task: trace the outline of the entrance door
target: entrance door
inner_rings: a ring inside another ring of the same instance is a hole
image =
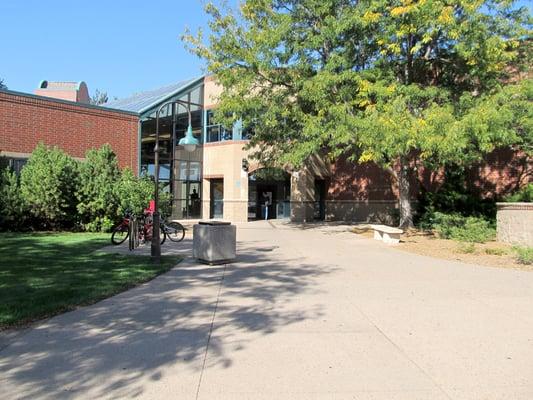
[[[275,219],[277,215],[277,186],[273,185],[267,185],[257,184],[257,219]]]
[[[324,179],[315,179],[315,193],[314,216],[314,220],[325,220],[325,205],[326,187]]]
[[[223,204],[224,196],[223,198],[224,186],[223,179],[211,179],[210,182],[210,218],[214,218],[221,219],[223,218]]]

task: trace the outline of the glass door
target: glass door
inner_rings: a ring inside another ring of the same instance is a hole
[[[210,181],[210,218],[215,218],[219,219],[223,218],[223,209],[224,203],[223,205],[224,199],[223,194],[224,190],[223,179],[214,179]]]

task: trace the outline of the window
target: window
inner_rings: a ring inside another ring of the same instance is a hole
[[[207,135],[206,142],[216,142],[221,141],[232,140],[232,132],[226,129],[220,124],[215,123],[214,118],[214,114],[213,110],[208,110],[206,118],[206,129]]]
[[[159,115],[159,158],[160,168],[159,179],[165,190],[172,194],[173,202],[173,217],[178,219],[185,218],[201,218],[201,182],[203,150],[201,145],[192,153],[186,152],[183,147],[179,145],[179,140],[185,136],[189,123],[188,107],[181,104],[164,106]],[[141,174],[153,176],[155,157],[154,151],[156,127],[156,109],[160,106],[155,106],[141,115],[141,145],[140,164]],[[160,103],[172,100],[179,100],[190,104],[193,135],[202,143],[203,139],[204,118],[203,101],[203,87],[199,86],[188,91],[175,94],[172,98],[162,99]]]
[[[20,176],[20,173],[23,167],[24,167],[28,160],[27,158],[5,158],[1,158],[6,161],[5,165],[3,160],[0,164],[0,167],[4,167],[4,169],[6,165],[8,167],[18,176]]]
[[[253,132],[253,126],[245,126],[240,119],[236,121],[231,129],[226,128],[214,121],[214,110],[208,110],[206,114],[206,142],[215,142],[231,140],[249,140]]]

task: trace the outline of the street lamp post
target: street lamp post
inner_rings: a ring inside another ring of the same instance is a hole
[[[161,256],[160,229],[159,198],[159,116],[162,109],[171,105],[173,109],[175,105],[182,105],[187,108],[188,116],[188,126],[185,137],[179,140],[179,145],[182,145],[187,152],[193,152],[200,143],[193,135],[192,128],[191,103],[179,100],[174,100],[162,104],[158,109],[156,113],[156,130],[154,151],[155,177],[154,200],[154,206],[152,231],[151,252],[151,257],[153,262],[159,264]],[[175,118],[172,124],[176,123]]]

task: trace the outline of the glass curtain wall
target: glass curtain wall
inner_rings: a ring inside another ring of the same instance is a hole
[[[160,169],[159,179],[164,186],[164,190],[172,194],[172,217],[178,219],[201,218],[201,198],[202,166],[203,150],[201,145],[193,152],[187,152],[178,144],[180,139],[184,137],[188,126],[188,114],[187,107],[180,105],[168,105],[161,110],[159,119]],[[154,152],[156,125],[156,112],[159,105],[144,114],[141,118],[141,174],[146,174],[153,177],[155,172],[154,161]],[[203,120],[202,119],[203,87],[200,86],[164,101],[179,100],[191,104],[191,111],[193,135],[202,143]]]

